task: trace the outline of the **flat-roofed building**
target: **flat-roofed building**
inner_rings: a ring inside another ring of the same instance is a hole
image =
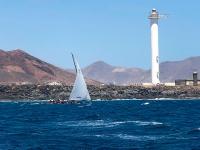
[[[200,80],[198,80],[198,76],[197,72],[194,72],[193,75],[193,79],[189,80],[190,79],[181,79],[175,80],[175,85],[178,86],[196,86],[200,85]]]

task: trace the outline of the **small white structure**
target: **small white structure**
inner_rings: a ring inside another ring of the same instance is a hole
[[[168,82],[163,84],[166,86],[175,86],[175,82]]]
[[[152,9],[152,11],[149,17],[148,18],[150,19],[151,31],[151,43],[152,59],[152,84],[155,85],[156,85],[160,84],[159,75],[159,54],[158,37],[158,19],[160,19],[160,15],[159,14],[156,10],[157,9]]]
[[[52,82],[50,82],[46,85],[62,85],[62,83],[54,81]]]
[[[142,86],[146,87],[150,87],[155,86],[151,83],[142,83]]]

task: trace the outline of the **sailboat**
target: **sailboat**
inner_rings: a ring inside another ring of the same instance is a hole
[[[76,72],[76,77],[73,87],[72,91],[68,100],[50,100],[49,102],[53,104],[63,104],[67,103],[68,104],[79,103],[84,104],[86,102],[90,102],[91,99],[88,91],[86,83],[83,76],[82,72],[78,63],[73,54],[72,53],[72,57],[74,64]]]
[[[73,54],[72,55],[71,53],[74,64],[76,72],[76,77],[73,87],[72,91],[69,98],[69,101],[78,101],[91,100],[87,87],[86,83],[83,76],[82,72],[78,63]]]

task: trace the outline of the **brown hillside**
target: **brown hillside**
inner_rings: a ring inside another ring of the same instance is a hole
[[[68,85],[72,85],[75,79],[75,75],[72,73],[45,62],[21,50],[17,49],[17,50],[10,51],[6,51],[0,50],[0,83],[12,83],[19,82],[17,83],[23,82],[38,83],[42,83],[51,82],[55,81],[64,83]],[[87,82],[89,84],[96,84],[99,83],[88,79]]]

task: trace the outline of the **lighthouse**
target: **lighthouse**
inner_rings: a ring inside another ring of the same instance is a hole
[[[152,66],[151,65],[152,69],[151,71],[152,80],[152,84],[155,85],[156,85],[160,84],[159,73],[159,53],[158,36],[158,21],[160,18],[160,16],[156,9],[152,9],[150,16],[147,18],[150,19],[151,35],[151,48]]]

